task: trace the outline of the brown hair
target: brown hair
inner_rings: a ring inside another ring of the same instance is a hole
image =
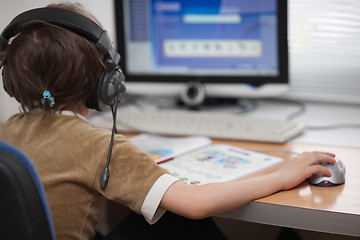
[[[104,67],[103,62],[104,56],[97,49],[95,44],[77,34],[63,28],[39,20],[35,20],[20,25],[18,30],[19,34],[13,39],[2,59],[0,67],[4,66],[3,71],[3,77],[6,81],[6,88],[8,93],[16,98],[19,102],[23,111],[29,111],[37,109],[41,109],[51,112],[68,109],[75,110],[80,110],[88,97],[94,90]],[[92,15],[84,10],[80,4],[61,3],[47,6],[63,8],[77,12],[94,19]],[[41,103],[44,91],[49,91],[55,101],[55,105],[51,107],[47,99],[44,104]]]

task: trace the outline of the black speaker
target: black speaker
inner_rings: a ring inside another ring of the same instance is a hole
[[[9,39],[17,34],[17,29],[18,25],[34,20],[42,20],[61,27],[76,33],[92,42],[94,42],[98,50],[105,55],[104,65],[106,66],[101,75],[96,88],[94,92],[92,92],[86,102],[87,107],[101,111],[108,105],[113,106],[116,102],[120,102],[126,90],[125,81],[125,77],[119,65],[120,55],[115,49],[113,45],[113,41],[106,30],[102,29],[96,22],[85,16],[73,11],[61,8],[56,8],[44,7],[30,10],[20,14],[13,19],[2,32],[0,38],[0,60],[7,47]],[[7,91],[6,79],[3,78],[3,83],[5,91]]]

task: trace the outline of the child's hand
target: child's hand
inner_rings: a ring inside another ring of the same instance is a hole
[[[330,163],[332,164],[335,163],[334,154],[326,152],[305,152],[287,161],[275,172],[283,181],[283,190],[287,190],[292,188],[296,186],[302,182],[306,179],[317,173],[322,173],[326,175],[326,176],[330,176],[331,174],[325,167],[318,164],[319,162]]]

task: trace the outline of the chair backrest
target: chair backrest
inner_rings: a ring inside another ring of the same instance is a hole
[[[36,169],[26,155],[16,148],[6,143],[0,141],[0,238],[5,240],[9,239],[14,240],[20,239],[33,240],[48,240],[55,239],[55,232],[51,215],[43,187]]]

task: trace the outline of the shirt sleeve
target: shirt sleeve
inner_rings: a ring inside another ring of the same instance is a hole
[[[162,216],[166,211],[166,210],[159,208],[159,205],[164,195],[167,190],[174,182],[178,181],[178,179],[169,174],[164,174],[155,182],[150,190],[147,195],[145,199],[141,208],[141,212],[142,214],[149,223],[149,224],[153,224],[157,222]]]
[[[97,138],[91,140],[95,143],[88,148],[94,147],[98,151],[91,151],[91,157],[95,174],[92,186],[94,190],[98,192],[108,199],[122,204],[138,214],[144,215],[148,220],[153,221],[154,216],[158,214],[157,209],[165,192],[177,178],[170,175],[168,171],[157,164],[151,156],[140,149],[129,140],[121,135],[115,135],[113,148],[109,170],[109,180],[105,189],[100,189],[99,180],[106,163],[106,161],[101,161],[106,159],[110,134],[101,128]],[[149,199],[145,201],[146,197]],[[161,210],[159,212],[161,217]]]

